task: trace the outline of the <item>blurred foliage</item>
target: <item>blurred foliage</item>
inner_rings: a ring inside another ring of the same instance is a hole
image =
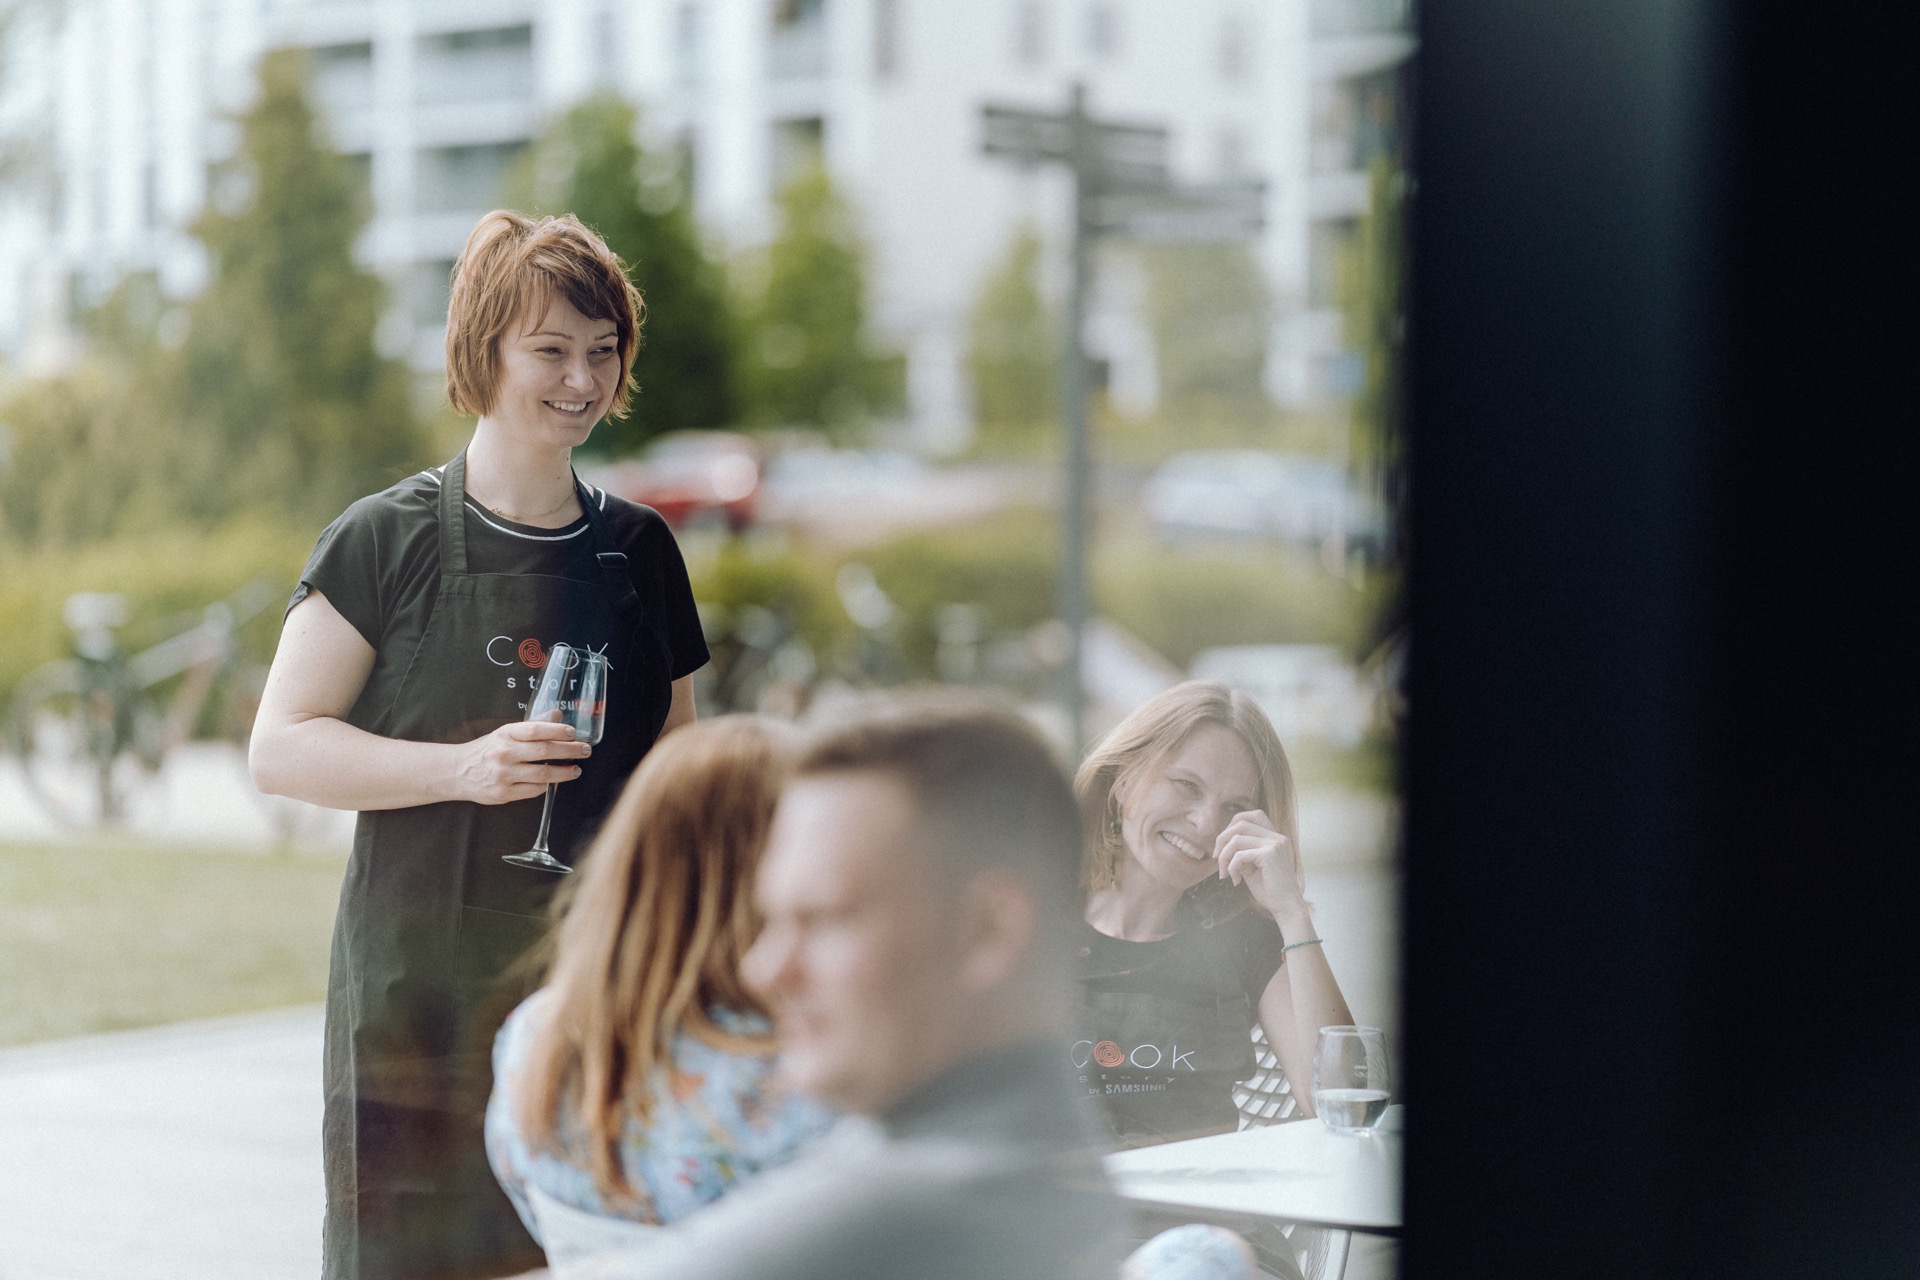
[[[718,611],[714,623],[725,623],[725,616],[749,606],[765,609],[783,619],[817,653],[831,652],[842,643],[853,625],[837,602],[832,582],[833,565],[822,557],[809,557],[773,543],[731,537],[721,540],[708,555],[689,554],[688,560],[694,595],[704,610]]]
[[[1157,357],[1161,417],[1177,421],[1193,418],[1254,422],[1265,420],[1271,408],[1261,380],[1270,330],[1272,306],[1261,265],[1247,244],[1150,244],[1136,248],[1148,278],[1148,311]]]
[[[72,639],[61,613],[67,596],[78,591],[120,592],[128,597],[129,618],[119,635],[124,648],[137,651],[197,622],[200,610],[257,577],[280,583],[291,593],[314,536],[254,513],[204,530],[184,525],[67,547],[42,547],[32,554],[0,553],[0,700],[9,697],[22,676],[40,663],[72,656]],[[241,631],[246,653],[263,663],[270,660],[280,632],[281,610],[271,605]]]
[[[747,423],[757,426],[813,426],[841,440],[851,439],[871,415],[892,412],[905,402],[905,363],[900,354],[875,351],[868,332],[867,291],[868,252],[852,210],[834,188],[825,170],[815,165],[777,193],[779,232],[767,247],[744,256],[737,268],[742,329],[741,364]]]
[[[591,453],[630,454],[657,435],[676,429],[712,429],[732,425],[739,417],[730,299],[723,270],[702,248],[683,174],[671,159],[645,154],[636,142],[636,111],[618,97],[601,94],[574,107],[547,129],[528,154],[522,171],[509,198],[539,213],[572,213],[599,233],[622,260],[645,299],[646,313],[633,375],[638,390],[626,420],[602,422],[592,437]]]
[[[89,357],[60,375],[14,385],[0,402],[0,547],[57,547],[106,539],[127,531],[158,526],[173,502],[166,486],[166,432],[157,430],[134,368],[122,361]]]
[[[908,532],[858,554],[899,610],[894,629],[908,666],[918,678],[932,678],[940,608],[951,603],[978,606],[990,631],[1004,633],[1032,627],[1055,615],[1058,589],[1058,535],[1052,514],[1029,509],[1009,511],[989,522]]]
[[[972,313],[967,363],[980,450],[989,453],[1028,453],[1051,450],[1056,443],[1061,378],[1060,319],[1045,303],[1039,284],[1040,238],[1031,223],[1021,225],[1002,261],[987,277]]]
[[[1369,620],[1392,583],[1383,575],[1373,575],[1365,592],[1325,575],[1314,560],[1288,548],[1233,546],[1174,548],[1149,539],[1121,536],[1097,543],[1092,570],[1096,612],[1123,626],[1183,670],[1200,650],[1221,645],[1300,642],[1335,643],[1356,657],[1367,642]],[[893,629],[906,663],[917,678],[932,678],[941,607],[963,603],[980,609],[989,633],[1003,636],[1027,630],[1056,615],[1059,539],[1055,515],[1040,509],[1016,509],[983,523],[914,531],[844,556],[866,564],[898,610]]]
[[[353,263],[351,247],[368,217],[364,193],[349,164],[324,144],[305,96],[304,65],[297,54],[282,51],[262,58],[260,99],[239,122],[241,146],[215,174],[213,201],[193,227],[208,251],[213,276],[203,295],[185,306],[168,301],[151,272],[128,275],[84,319],[84,354],[57,377],[11,384],[0,399],[4,452],[0,454],[0,541],[19,549],[48,549],[186,527],[206,529],[246,512],[316,528],[356,497],[391,483],[421,461],[405,366],[378,354],[374,338],[385,296],[379,280]]]
[[[1102,544],[1096,553],[1093,569],[1096,607],[1183,670],[1202,649],[1235,644],[1334,643],[1357,658],[1374,605],[1374,595],[1387,585],[1378,574],[1366,593],[1328,576],[1313,559],[1290,548],[1221,546],[1211,549],[1176,549],[1121,539]]]
[[[212,201],[193,226],[212,260],[212,280],[187,311],[190,325],[177,359],[161,361],[160,389],[176,415],[179,449],[168,479],[187,512],[208,519],[264,503],[309,520],[328,520],[356,497],[379,490],[420,465],[422,449],[411,417],[407,368],[376,350],[375,333],[386,301],[383,283],[353,260],[353,244],[370,216],[366,194],[348,161],[324,142],[307,96],[305,58],[295,50],[264,54],[259,65],[260,97],[239,121],[241,146],[214,174]]]
[[[1351,410],[1356,433],[1356,456],[1366,464],[1391,471],[1399,462],[1403,336],[1404,212],[1406,175],[1384,156],[1375,158],[1370,169],[1370,202],[1339,265],[1339,279],[1346,343],[1363,360],[1363,375]],[[1381,485],[1390,495],[1395,487],[1390,477],[1382,476]]]

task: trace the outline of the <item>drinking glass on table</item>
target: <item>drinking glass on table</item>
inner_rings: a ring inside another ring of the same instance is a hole
[[[568,724],[575,730],[576,740],[591,745],[600,742],[604,729],[609,664],[604,654],[583,653],[566,644],[556,643],[552,648],[527,711],[526,720]],[[523,853],[504,856],[505,862],[560,873],[570,873],[573,868],[552,857],[548,850],[549,827],[556,785],[547,786],[538,836],[532,849]]]
[[[1366,1134],[1372,1132],[1387,1108],[1391,1091],[1384,1033],[1380,1028],[1340,1024],[1320,1029],[1314,1059],[1312,1093],[1314,1109],[1329,1129],[1341,1134]]]

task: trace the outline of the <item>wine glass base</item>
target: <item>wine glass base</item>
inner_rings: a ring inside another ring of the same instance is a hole
[[[524,853],[503,856],[503,861],[515,865],[565,874],[573,871],[572,867],[553,858],[547,852],[540,850],[531,850]]]

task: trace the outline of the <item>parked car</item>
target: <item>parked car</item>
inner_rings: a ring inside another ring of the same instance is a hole
[[[1272,539],[1315,546],[1343,533],[1351,546],[1378,547],[1384,538],[1384,519],[1378,500],[1354,486],[1343,468],[1326,459],[1254,450],[1209,450],[1180,453],[1162,464],[1144,486],[1142,498],[1146,512],[1161,536],[1172,538],[1201,535]]]
[[[747,437],[732,433],[687,431],[661,437],[642,457],[584,470],[582,478],[617,495],[656,508],[675,530],[708,522],[720,522],[736,534],[751,526],[757,518],[761,486],[761,467],[754,445]]]

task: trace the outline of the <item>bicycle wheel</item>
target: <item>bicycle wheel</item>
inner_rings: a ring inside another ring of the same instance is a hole
[[[135,750],[136,744],[152,734],[153,712],[115,687],[111,673],[92,671],[76,660],[46,664],[28,675],[16,692],[11,713],[11,736],[29,791],[49,815],[62,825],[82,829],[118,823],[126,816],[129,799],[152,777]]]

